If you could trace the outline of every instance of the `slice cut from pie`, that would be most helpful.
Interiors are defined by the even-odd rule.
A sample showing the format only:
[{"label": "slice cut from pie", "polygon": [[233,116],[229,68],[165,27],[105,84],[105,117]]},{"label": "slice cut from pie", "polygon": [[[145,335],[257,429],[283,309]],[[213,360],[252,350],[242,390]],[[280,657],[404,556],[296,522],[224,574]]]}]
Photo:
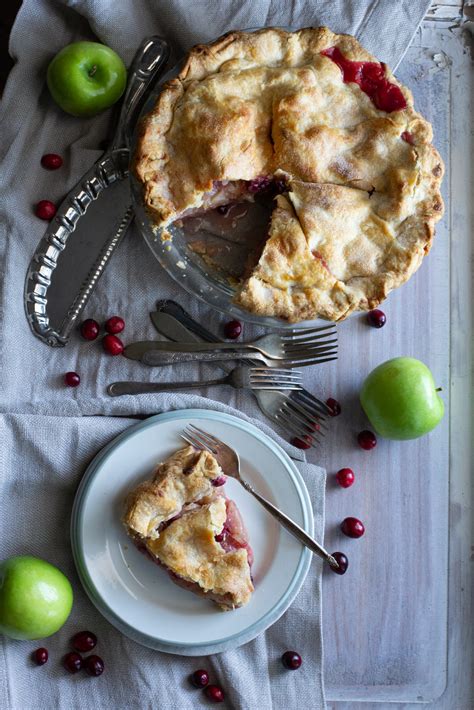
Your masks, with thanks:
[{"label": "slice cut from pie", "polygon": [[[206,452],[198,452],[187,446],[158,467],[153,480],[140,484],[127,498],[123,520],[128,533],[139,549],[146,552],[154,561],[165,569],[176,584],[211,600],[224,610],[235,609],[247,603],[254,589],[250,570],[253,560],[253,554],[242,519],[235,503],[226,497],[224,491],[225,477],[215,459]],[[193,481],[187,485],[191,476]]]},{"label": "slice cut from pie", "polygon": [[279,198],[271,221],[270,240],[253,271],[244,275],[235,299],[240,306],[261,316],[278,316],[293,322],[319,317],[338,321],[357,309],[373,309],[394,288],[406,281],[419,265],[433,242],[435,222],[442,217],[443,205],[439,190],[444,165],[432,142],[432,126],[414,109],[412,93],[398,82],[386,65],[377,61],[354,38],[319,27],[289,32],[275,28],[228,34],[211,44],[193,47],[179,75],[165,84],[154,108],[142,121],[132,169],[143,186],[143,199],[156,225],[164,231],[175,220],[237,201],[252,201],[257,193],[271,183],[280,185],[274,192],[284,192],[279,176],[284,174],[290,189],[285,198]]}]

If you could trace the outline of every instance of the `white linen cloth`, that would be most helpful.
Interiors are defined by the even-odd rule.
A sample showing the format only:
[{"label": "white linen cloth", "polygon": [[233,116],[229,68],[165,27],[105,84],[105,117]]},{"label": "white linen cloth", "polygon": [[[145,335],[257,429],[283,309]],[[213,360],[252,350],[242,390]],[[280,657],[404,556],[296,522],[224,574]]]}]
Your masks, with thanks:
[{"label": "white linen cloth", "polygon": [[[177,658],[149,651],[125,639],[98,615],[77,584],[68,543],[69,516],[74,492],[84,467],[97,450],[132,422],[127,417],[186,407],[205,407],[262,417],[249,394],[230,390],[200,390],[214,400],[183,393],[109,399],[104,386],[113,380],[149,378],[149,370],[124,358],[107,358],[97,343],[85,343],[75,334],[65,349],[50,349],[30,333],[23,311],[23,285],[28,263],[46,225],[33,215],[33,205],[42,198],[59,202],[100,155],[100,144],[108,136],[111,112],[85,121],[65,115],[53,104],[44,82],[46,65],[58,50],[72,41],[95,38],[113,47],[128,64],[144,35],[163,34],[173,45],[173,62],[192,44],[212,39],[231,29],[268,25],[301,26],[328,24],[334,31],[353,33],[375,55],[395,68],[429,5],[429,0],[333,0],[278,2],[274,0],[160,0],[25,0],[12,30],[10,50],[16,62],[6,87],[0,110],[0,267],[2,272],[0,326],[1,499],[2,503],[0,559],[19,553],[37,554],[60,566],[73,581],[76,601],[71,619],[62,631],[46,642],[52,657],[47,666],[38,670],[28,664],[28,651],[39,645],[2,640],[0,671],[0,707],[15,710],[100,707],[109,708],[193,707],[200,701],[187,687],[185,675],[198,666],[212,667],[227,693],[226,707],[269,710],[289,707],[324,708],[320,606],[321,562],[315,559],[304,588],[286,615],[269,631],[241,649],[204,660]],[[224,318],[183,292],[152,258],[136,230],[132,228],[111,262],[84,314],[102,322],[112,314],[122,315],[126,319],[125,342],[156,336],[147,316],[158,298],[176,298],[199,320],[218,332]],[[89,626],[98,633],[107,670],[100,679],[69,677],[58,662],[71,634]],[[324,511],[324,470],[300,462],[314,505],[317,538],[322,540]],[[289,647],[300,651],[305,661],[295,674],[282,671],[278,656]],[[65,166],[51,173],[40,167],[40,157],[49,151],[62,154]],[[167,372],[175,378],[208,377],[211,369],[181,366]],[[307,387],[317,394],[324,392],[321,369],[306,368]],[[67,370],[77,370],[83,378],[79,389],[66,389],[61,379]],[[286,445],[287,452],[303,461],[302,453]],[[252,337],[258,330],[246,325],[245,337]]]}]

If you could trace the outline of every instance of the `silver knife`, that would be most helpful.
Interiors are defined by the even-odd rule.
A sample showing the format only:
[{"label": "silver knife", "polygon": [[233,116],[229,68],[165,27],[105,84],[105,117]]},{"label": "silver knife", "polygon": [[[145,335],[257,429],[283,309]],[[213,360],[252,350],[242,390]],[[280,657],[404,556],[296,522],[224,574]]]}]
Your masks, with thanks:
[{"label": "silver knife", "polygon": [[34,334],[44,342],[54,347],[64,346],[68,342],[70,334],[111,257],[124,236],[133,217],[128,172],[130,134],[147,90],[166,64],[169,54],[169,44],[161,37],[151,37],[142,41],[130,68],[127,86],[114,136],[110,147],[65,198],[39,244],[29,266],[26,280],[24,297],[27,319]]}]

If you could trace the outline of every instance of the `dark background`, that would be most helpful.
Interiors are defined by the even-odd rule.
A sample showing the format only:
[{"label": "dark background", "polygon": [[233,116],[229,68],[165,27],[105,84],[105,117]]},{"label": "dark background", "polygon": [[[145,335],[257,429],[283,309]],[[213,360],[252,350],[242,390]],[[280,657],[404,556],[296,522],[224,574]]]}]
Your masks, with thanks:
[{"label": "dark background", "polygon": [[8,53],[8,40],[13,23],[21,4],[21,0],[2,0],[0,7],[0,94],[2,93],[9,72],[13,64],[13,62]]}]

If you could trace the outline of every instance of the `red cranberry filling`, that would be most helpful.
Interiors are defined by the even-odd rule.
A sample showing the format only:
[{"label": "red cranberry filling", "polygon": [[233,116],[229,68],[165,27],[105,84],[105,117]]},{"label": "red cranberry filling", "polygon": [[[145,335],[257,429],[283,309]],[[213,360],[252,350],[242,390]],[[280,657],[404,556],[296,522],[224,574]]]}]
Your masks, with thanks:
[{"label": "red cranberry filling", "polygon": [[211,481],[212,486],[217,487],[219,487],[225,485],[227,479],[225,475],[221,475]]},{"label": "red cranberry filling", "polygon": [[403,133],[402,131],[401,137],[404,141],[412,145],[414,145],[414,138],[413,134],[408,131],[404,131]]},{"label": "red cranberry filling", "polygon": [[260,193],[269,188],[273,180],[274,179],[270,176],[263,175],[247,182],[247,188],[249,192],[254,193]]},{"label": "red cranberry filling", "polygon": [[247,553],[249,566],[251,567],[253,563],[253,551],[248,542],[248,535],[237,507],[233,501],[227,499],[226,502],[227,517],[222,531],[215,536],[215,540],[220,543],[223,549],[227,552],[233,551],[239,549],[246,549]]},{"label": "red cranberry filling", "polygon": [[385,75],[385,64],[373,62],[358,62],[347,59],[337,47],[331,47],[322,51],[321,54],[328,57],[341,69],[344,83],[357,83],[362,91],[368,95],[378,109],[387,112],[397,111],[406,108],[406,100],[400,88],[388,80]]}]

